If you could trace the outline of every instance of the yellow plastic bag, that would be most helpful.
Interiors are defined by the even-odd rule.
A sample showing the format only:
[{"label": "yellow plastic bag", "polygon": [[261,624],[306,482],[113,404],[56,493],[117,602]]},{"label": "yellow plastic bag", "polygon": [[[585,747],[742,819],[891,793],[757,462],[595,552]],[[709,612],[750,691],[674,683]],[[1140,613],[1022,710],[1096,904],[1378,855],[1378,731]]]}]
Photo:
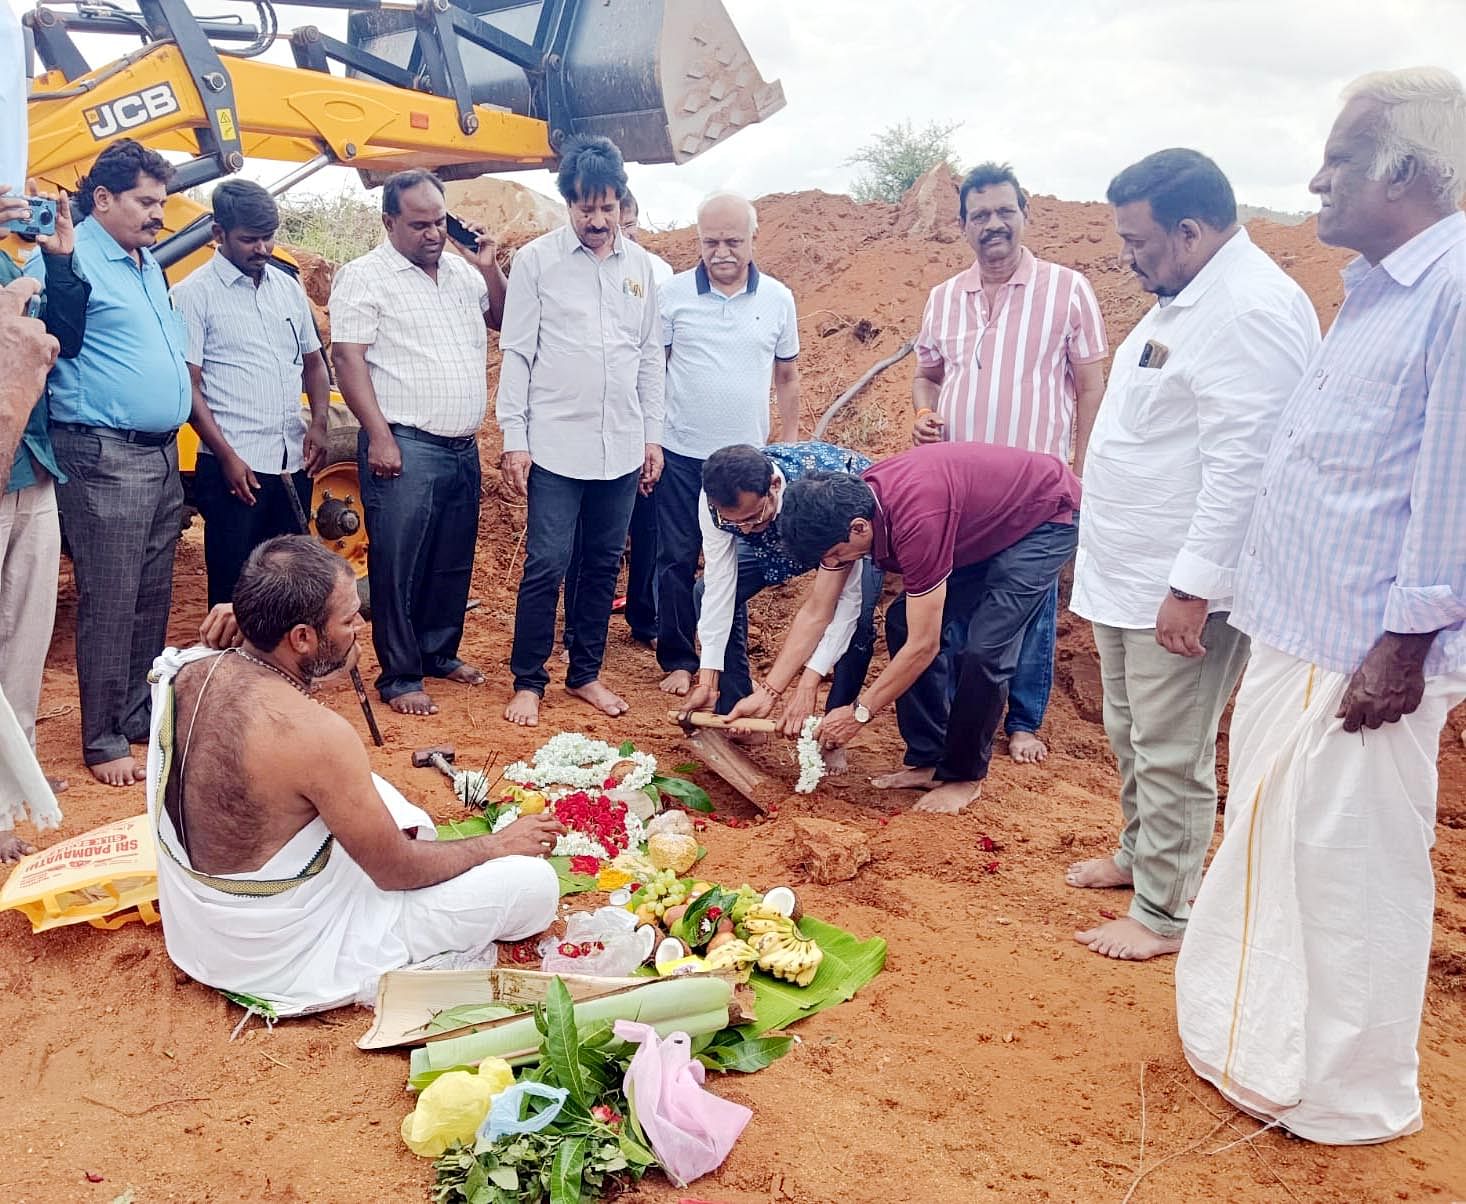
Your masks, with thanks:
[{"label": "yellow plastic bag", "polygon": [[157,898],[156,848],[147,817],[135,815],[61,842],[21,859],[0,890],[0,910],[15,909],[27,916],[35,933],[83,921],[103,929],[115,929],[135,919],[157,924],[159,917],[153,905]]},{"label": "yellow plastic bag", "polygon": [[493,1098],[514,1083],[513,1069],[500,1058],[485,1058],[476,1072],[452,1071],[438,1077],[423,1090],[413,1111],[404,1117],[401,1128],[402,1139],[412,1152],[420,1157],[437,1158],[454,1142],[473,1143],[479,1127],[487,1115]]}]

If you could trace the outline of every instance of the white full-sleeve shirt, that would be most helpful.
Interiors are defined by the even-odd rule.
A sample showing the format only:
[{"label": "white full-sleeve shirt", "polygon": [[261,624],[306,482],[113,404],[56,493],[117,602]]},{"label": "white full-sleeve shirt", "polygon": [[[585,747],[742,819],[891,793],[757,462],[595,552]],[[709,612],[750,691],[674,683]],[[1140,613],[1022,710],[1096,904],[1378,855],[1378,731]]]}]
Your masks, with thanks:
[{"label": "white full-sleeve shirt", "polygon": [[1176,296],[1151,308],[1118,349],[1086,455],[1072,611],[1086,619],[1116,628],[1150,629],[1170,587],[1207,599],[1213,612],[1230,610],[1235,576],[1265,456],[1281,413],[1321,338],[1316,314],[1304,291],[1239,229]]},{"label": "white full-sleeve shirt", "polygon": [[654,269],[649,254],[617,232],[612,252],[600,260],[582,244],[568,224],[527,244],[516,253],[510,273],[500,335],[502,362],[495,405],[505,451],[527,451],[536,465],[557,475],[583,480],[609,480],[641,468],[647,444],[662,444],[665,361]]},{"label": "white full-sleeve shirt", "polygon": [[[704,594],[698,622],[698,636],[701,649],[700,669],[724,671],[727,643],[734,623],[739,568],[738,559],[738,535],[716,524],[706,495],[699,491],[698,506],[704,565]],[[862,566],[858,562],[848,574],[837,603],[835,614],[805,666],[827,677],[848,648],[858,623],[862,606]],[[780,484],[776,505],[776,515],[781,512],[785,491],[783,474],[776,464],[772,469]]]}]

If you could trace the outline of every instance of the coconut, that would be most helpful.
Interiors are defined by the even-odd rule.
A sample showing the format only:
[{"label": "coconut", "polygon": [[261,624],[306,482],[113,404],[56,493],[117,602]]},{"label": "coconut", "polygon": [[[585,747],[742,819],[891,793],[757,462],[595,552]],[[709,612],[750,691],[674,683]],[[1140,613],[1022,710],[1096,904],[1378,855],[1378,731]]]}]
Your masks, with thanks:
[{"label": "coconut", "polygon": [[777,886],[766,892],[762,900],[762,906],[785,916],[797,923],[802,917],[803,912],[795,892],[787,886]]},{"label": "coconut", "polygon": [[659,932],[655,925],[639,925],[635,931],[635,936],[642,946],[640,961],[644,962],[652,956],[657,947]]},{"label": "coconut", "polygon": [[666,937],[655,947],[654,964],[658,969],[671,962],[689,956],[691,951],[687,945],[679,939],[674,937]]}]

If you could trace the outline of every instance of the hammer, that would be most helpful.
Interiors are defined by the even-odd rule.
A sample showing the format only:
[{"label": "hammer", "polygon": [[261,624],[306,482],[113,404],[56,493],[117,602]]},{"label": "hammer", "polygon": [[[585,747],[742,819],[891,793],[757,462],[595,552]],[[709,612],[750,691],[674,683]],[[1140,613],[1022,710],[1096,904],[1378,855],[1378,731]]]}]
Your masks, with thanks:
[{"label": "hammer", "polygon": [[[384,742],[359,670],[354,664],[348,673],[375,746],[382,747]],[[279,478],[292,507],[296,521],[303,535],[310,536],[309,522],[296,490],[292,474],[282,471]],[[448,760],[452,759],[450,748]]]},{"label": "hammer", "polygon": [[456,773],[452,767],[455,760],[455,746],[451,744],[441,744],[417,749],[411,754],[411,763],[414,768],[431,767],[436,768],[451,781],[455,781]]}]

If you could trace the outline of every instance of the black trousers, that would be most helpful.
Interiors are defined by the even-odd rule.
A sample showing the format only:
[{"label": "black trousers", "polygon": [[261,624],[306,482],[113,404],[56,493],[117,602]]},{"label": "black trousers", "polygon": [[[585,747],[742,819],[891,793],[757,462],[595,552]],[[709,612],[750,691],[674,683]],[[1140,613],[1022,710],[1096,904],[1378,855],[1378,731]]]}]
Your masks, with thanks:
[{"label": "black trousers", "polygon": [[[233,591],[243,565],[254,548],[275,536],[300,533],[299,524],[279,474],[255,473],[260,485],[253,507],[232,494],[216,456],[199,451],[194,474],[195,503],[204,521],[204,545],[209,607],[232,600]],[[309,513],[312,492],[311,479],[301,470],[291,475],[303,512]]]},{"label": "black trousers", "polygon": [[683,670],[695,674],[699,665],[696,643],[697,610],[694,601],[694,586],[701,547],[701,530],[697,511],[704,461],[664,450],[664,467],[656,489],[658,500],[658,542],[656,569],[658,608],[657,659],[664,672]]},{"label": "black trousers", "polygon": [[542,696],[549,679],[545,664],[554,646],[556,603],[568,568],[577,528],[581,535],[580,569],[573,590],[568,592],[571,609],[566,621],[573,631],[566,686],[580,687],[599,677],[618,572],[640,476],[640,469],[611,480],[583,480],[561,476],[534,464],[529,475],[525,564],[518,591],[510,665],[516,690],[530,690]]},{"label": "black trousers", "polygon": [[[1072,557],[1077,541],[1077,524],[1045,523],[1014,544],[982,562],[956,570],[948,577],[943,626],[954,620],[967,622],[966,642],[960,647],[944,647],[924,672],[896,702],[898,723],[907,747],[905,764],[933,768],[938,781],[979,781],[987,776],[994,737],[1007,703],[1010,682],[1017,667],[1025,633],[1046,600],[1063,565]],[[909,637],[904,593],[886,612],[886,636],[893,659]],[[957,681],[949,702],[949,677]]]},{"label": "black trousers", "polygon": [[[626,601],[622,614],[630,627],[633,638],[643,643],[650,644],[657,637],[657,598],[655,572],[658,538],[656,491],[644,495],[638,490],[629,525]],[[569,619],[574,610],[575,584],[580,574],[581,533],[578,525],[564,584],[565,622],[563,636],[564,646],[568,650],[573,640],[573,626]]]},{"label": "black trousers", "polygon": [[391,428],[402,455],[402,474],[394,478],[375,477],[367,466],[368,437],[363,430],[358,439],[358,461],[363,507],[369,541],[368,572],[372,604],[372,638],[381,671],[375,683],[383,701],[422,689],[424,676],[445,677],[463,664],[458,656],[476,546],[481,477],[475,437],[447,438],[395,424]]}]

